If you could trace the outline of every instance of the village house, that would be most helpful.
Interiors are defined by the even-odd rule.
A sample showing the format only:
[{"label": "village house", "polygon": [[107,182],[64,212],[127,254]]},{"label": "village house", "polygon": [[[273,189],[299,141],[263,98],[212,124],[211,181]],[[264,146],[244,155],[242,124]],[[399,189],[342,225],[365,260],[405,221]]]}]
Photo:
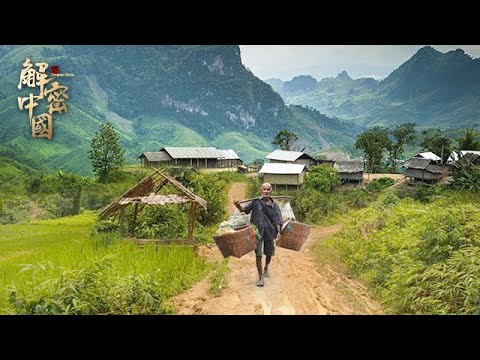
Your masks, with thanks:
[{"label": "village house", "polygon": [[441,179],[444,175],[444,169],[440,166],[436,165],[434,160],[426,158],[413,157],[405,162],[404,166],[406,170],[405,175],[408,181],[416,183],[419,182],[427,184],[431,184],[436,182]]},{"label": "village house", "polygon": [[243,163],[243,162],[236,153],[232,149],[224,150],[220,150],[214,147],[164,147],[156,152],[143,152],[138,158],[142,163],[142,167],[151,167],[156,168],[167,165],[174,166],[180,166],[191,167],[199,169],[210,168],[216,168],[237,167]]},{"label": "village house", "polygon": [[270,163],[279,163],[302,164],[308,167],[312,166],[317,164],[317,161],[309,155],[305,153],[301,152],[280,150],[275,150],[264,158],[269,159]]},{"label": "village house", "polygon": [[364,167],[362,161],[336,161],[333,167],[337,170],[342,181],[342,183],[346,183],[355,182],[359,184],[363,183],[363,175]]},{"label": "village house", "polygon": [[277,189],[277,185],[284,185],[286,189],[293,186],[299,189],[302,184],[303,186],[305,175],[306,169],[306,165],[302,164],[273,163],[272,163],[265,163],[262,167],[259,172],[259,176],[263,178],[263,182],[271,183],[275,190]]}]

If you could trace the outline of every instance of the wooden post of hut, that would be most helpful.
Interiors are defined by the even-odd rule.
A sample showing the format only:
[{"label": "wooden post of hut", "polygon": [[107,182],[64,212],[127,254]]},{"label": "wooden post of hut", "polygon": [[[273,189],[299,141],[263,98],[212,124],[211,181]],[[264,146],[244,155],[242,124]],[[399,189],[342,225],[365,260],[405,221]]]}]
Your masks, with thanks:
[{"label": "wooden post of hut", "polygon": [[123,237],[125,234],[125,206],[121,206],[119,212],[120,212],[119,221],[119,225],[120,235]]},{"label": "wooden post of hut", "polygon": [[131,237],[135,237],[135,231],[137,219],[138,209],[138,202],[135,202],[134,207],[134,211],[132,223],[131,230]]},{"label": "wooden post of hut", "polygon": [[194,239],[194,229],[195,221],[196,217],[197,203],[193,202],[191,205],[189,213],[188,233],[188,241],[193,243]]}]

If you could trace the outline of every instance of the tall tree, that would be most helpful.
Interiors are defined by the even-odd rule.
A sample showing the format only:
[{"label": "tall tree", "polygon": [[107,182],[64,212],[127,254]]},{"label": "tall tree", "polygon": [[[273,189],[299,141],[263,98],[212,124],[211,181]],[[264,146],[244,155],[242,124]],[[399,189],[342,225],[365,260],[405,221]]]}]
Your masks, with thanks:
[{"label": "tall tree", "polygon": [[119,136],[116,132],[111,122],[106,121],[92,139],[91,144],[91,148],[89,152],[89,158],[91,159],[93,170],[97,175],[100,182],[106,182],[111,172],[120,168],[124,162],[124,150],[121,145]]},{"label": "tall tree", "polygon": [[447,160],[451,153],[453,149],[452,142],[442,131],[437,129],[435,134],[429,138],[428,136],[421,142],[420,146],[421,146],[428,151],[430,151],[442,158],[442,163],[446,163]]},{"label": "tall tree", "polygon": [[478,131],[474,129],[467,129],[464,137],[459,138],[458,141],[459,146],[459,150],[480,150],[480,141],[475,139],[480,135]]},{"label": "tall tree", "polygon": [[376,173],[382,168],[383,151],[391,147],[392,143],[388,136],[389,133],[387,128],[380,126],[374,126],[363,133],[358,135],[354,146],[358,149],[362,149],[364,152],[364,160],[366,168],[372,173]]},{"label": "tall tree", "polygon": [[280,149],[290,151],[292,148],[293,143],[298,139],[298,137],[295,133],[291,132],[287,129],[283,129],[285,130],[282,130],[277,134],[272,142],[272,144],[280,146]]},{"label": "tall tree", "polygon": [[390,132],[395,141],[390,144],[392,145],[388,147],[390,161],[392,169],[392,173],[397,173],[397,160],[403,157],[404,150],[404,146],[413,142],[416,138],[415,125],[414,123],[404,123],[395,126]]}]

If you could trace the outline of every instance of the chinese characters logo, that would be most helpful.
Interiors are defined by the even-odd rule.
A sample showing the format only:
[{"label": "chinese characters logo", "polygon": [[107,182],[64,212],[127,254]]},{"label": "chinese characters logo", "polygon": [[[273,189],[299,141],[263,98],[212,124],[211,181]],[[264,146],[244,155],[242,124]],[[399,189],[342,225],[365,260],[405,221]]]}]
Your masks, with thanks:
[{"label": "chinese characters logo", "polygon": [[[21,89],[23,84],[27,87],[34,88],[39,87],[39,92],[36,96],[30,93],[28,97],[18,97],[18,105],[20,110],[28,110],[29,114],[30,125],[32,130],[32,137],[45,137],[51,140],[53,133],[53,119],[52,114],[55,112],[69,111],[65,100],[69,98],[67,93],[68,87],[61,85],[57,81],[50,83],[51,80],[45,72],[48,67],[48,63],[35,63],[35,69],[29,58],[26,58],[20,74],[20,78],[17,88]],[[39,104],[38,100],[48,100],[47,112],[37,115],[34,114],[34,110]],[[52,73],[59,74],[58,65]]]}]

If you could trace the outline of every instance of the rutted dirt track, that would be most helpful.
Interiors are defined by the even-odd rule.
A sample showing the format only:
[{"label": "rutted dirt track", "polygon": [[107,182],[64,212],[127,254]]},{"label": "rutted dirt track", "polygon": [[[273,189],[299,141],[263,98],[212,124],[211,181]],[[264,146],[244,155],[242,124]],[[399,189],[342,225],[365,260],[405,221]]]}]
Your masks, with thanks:
[{"label": "rutted dirt track", "polygon": [[[183,294],[176,297],[173,301],[179,314],[208,314],[253,315],[257,314],[290,315],[361,314],[374,314],[381,313],[381,307],[370,299],[362,285],[342,274],[335,271],[328,265],[319,265],[314,262],[311,246],[318,241],[322,241],[342,228],[340,224],[327,227],[313,227],[309,237],[301,252],[289,250],[277,247],[276,252],[270,267],[271,276],[265,279],[265,287],[257,287],[255,283],[257,279],[254,253],[252,252],[239,259],[230,256],[229,262],[228,287],[222,291],[220,296],[209,295],[207,291],[209,286],[208,277]],[[200,248],[200,254],[211,260],[219,260],[224,259],[216,246]],[[245,198],[245,189],[244,184],[234,184],[231,189],[229,201]]]}]

